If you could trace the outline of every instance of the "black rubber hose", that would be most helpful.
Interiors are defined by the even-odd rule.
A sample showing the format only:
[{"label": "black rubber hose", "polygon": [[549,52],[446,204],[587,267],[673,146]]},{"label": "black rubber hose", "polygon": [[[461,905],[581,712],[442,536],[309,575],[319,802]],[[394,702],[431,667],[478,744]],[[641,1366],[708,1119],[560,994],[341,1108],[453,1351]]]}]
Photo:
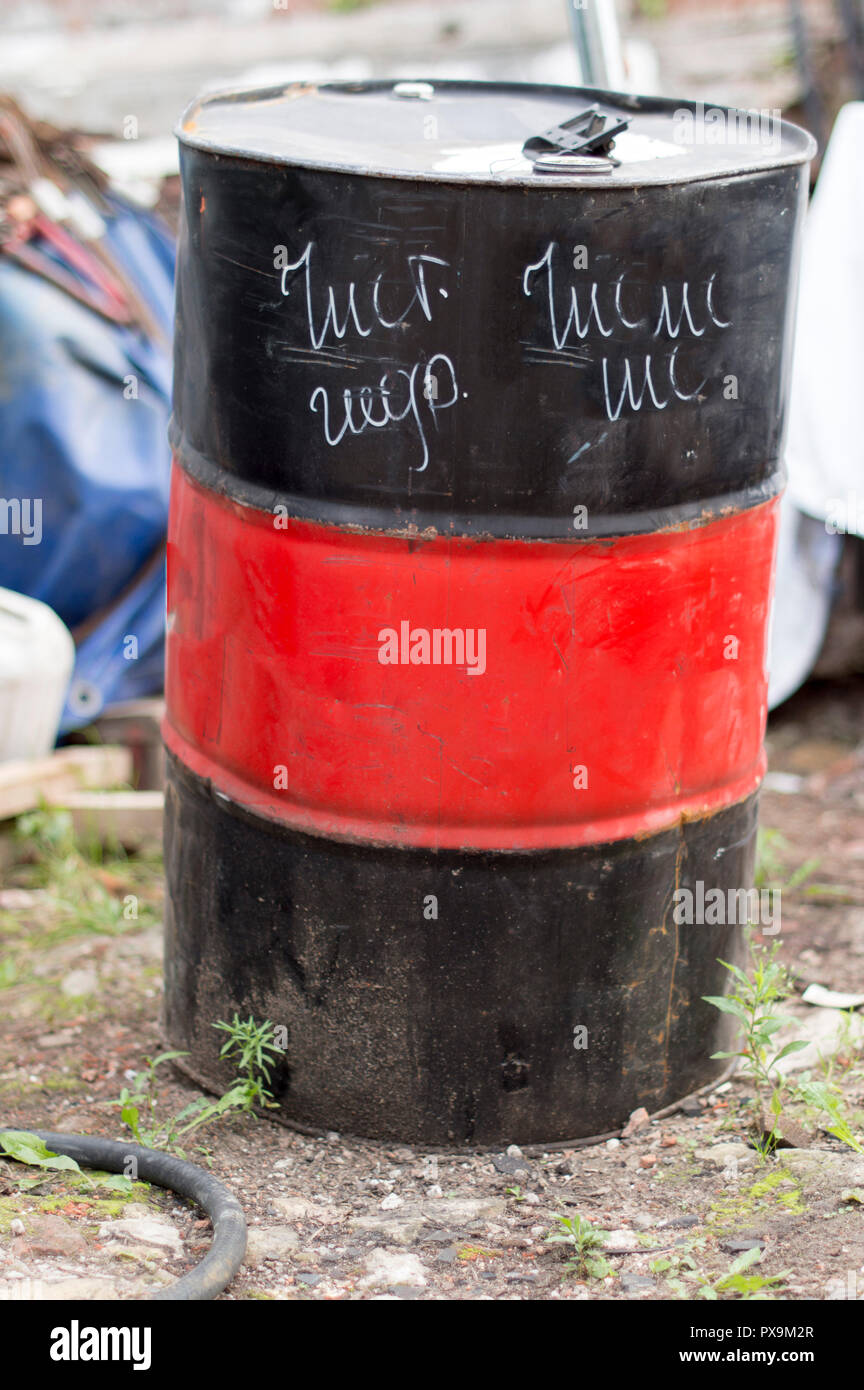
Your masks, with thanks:
[{"label": "black rubber hose", "polygon": [[52,1152],[70,1157],[83,1166],[115,1173],[128,1173],[130,1159],[134,1160],[138,1178],[170,1190],[193,1201],[210,1216],[213,1226],[213,1240],[206,1256],[196,1267],[173,1284],[146,1295],[146,1299],[169,1301],[202,1301],[212,1299],[228,1286],[242,1263],[246,1249],[247,1234],[245,1218],[240,1204],[227,1188],[199,1167],[160,1151],[94,1136],[26,1130],[38,1136]]}]

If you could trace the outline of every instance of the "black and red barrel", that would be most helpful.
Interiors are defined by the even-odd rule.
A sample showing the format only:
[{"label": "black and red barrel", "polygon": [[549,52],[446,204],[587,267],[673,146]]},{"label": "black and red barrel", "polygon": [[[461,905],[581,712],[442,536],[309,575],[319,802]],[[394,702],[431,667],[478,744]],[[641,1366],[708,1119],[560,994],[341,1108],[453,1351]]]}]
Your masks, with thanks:
[{"label": "black and red barrel", "polygon": [[565,1140],[616,1128],[637,1105],[654,1111],[717,1075],[718,1017],[701,996],[723,992],[724,960],[739,953],[744,929],[732,911],[699,913],[706,901],[734,902],[751,881],[766,709],[766,657],[796,259],[812,141],[775,118],[577,89],[500,84],[369,82],[210,95],[187,111],[180,130],[184,208],[178,270],[173,489],[169,550],[166,1026],[205,1085],[224,1083],[215,1020],[250,1013],[279,1027],[286,1049],[273,1080],[282,1118],[296,1126],[441,1145]]}]

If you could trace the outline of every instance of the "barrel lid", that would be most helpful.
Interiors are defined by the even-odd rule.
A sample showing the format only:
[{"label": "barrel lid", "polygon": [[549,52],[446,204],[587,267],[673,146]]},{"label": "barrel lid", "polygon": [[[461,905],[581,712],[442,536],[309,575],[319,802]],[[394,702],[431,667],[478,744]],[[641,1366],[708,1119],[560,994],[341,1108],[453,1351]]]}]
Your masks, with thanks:
[{"label": "barrel lid", "polygon": [[261,161],[377,176],[450,182],[614,186],[664,185],[747,173],[807,161],[817,149],[810,135],[770,111],[745,111],[699,103],[552,85],[456,81],[391,81],[295,83],[277,87],[214,92],[195,101],[184,114],[176,134],[183,144],[202,150]]}]

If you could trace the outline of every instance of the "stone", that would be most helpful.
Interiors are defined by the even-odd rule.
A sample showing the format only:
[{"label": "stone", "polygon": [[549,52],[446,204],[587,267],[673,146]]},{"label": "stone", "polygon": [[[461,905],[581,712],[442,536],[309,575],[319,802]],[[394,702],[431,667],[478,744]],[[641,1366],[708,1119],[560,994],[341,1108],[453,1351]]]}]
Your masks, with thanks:
[{"label": "stone", "polygon": [[77,1030],[67,1029],[55,1033],[43,1034],[37,1037],[36,1041],[39,1048],[48,1050],[56,1048],[65,1047],[75,1042]]},{"label": "stone", "polygon": [[142,1244],[167,1251],[173,1255],[180,1256],[183,1252],[183,1243],[177,1229],[168,1221],[149,1214],[145,1216],[135,1216],[101,1223],[98,1233],[100,1239],[125,1240],[133,1244]]},{"label": "stone", "polygon": [[647,1213],[638,1213],[631,1218],[632,1227],[637,1231],[646,1232],[653,1229],[657,1223],[656,1218]]},{"label": "stone", "polygon": [[631,1113],[627,1123],[621,1133],[621,1139],[628,1139],[645,1127],[650,1123],[650,1118],[647,1111],[644,1107],[639,1107]]},{"label": "stone", "polygon": [[603,1249],[607,1252],[619,1251],[625,1253],[634,1252],[641,1248],[637,1233],[631,1230],[623,1229],[609,1231]]},{"label": "stone", "polygon": [[27,1229],[22,1240],[15,1243],[23,1248],[17,1253],[27,1253],[35,1255],[47,1255],[70,1256],[85,1252],[89,1243],[84,1234],[58,1215],[34,1215],[28,1217]]},{"label": "stone", "polygon": [[721,1170],[729,1168],[754,1166],[757,1156],[755,1150],[740,1142],[721,1142],[706,1147],[694,1149],[694,1159],[710,1168]]},{"label": "stone", "polygon": [[425,1268],[417,1255],[406,1253],[398,1253],[377,1247],[371,1251],[366,1260],[367,1274],[360,1280],[359,1288],[390,1288],[403,1285],[421,1288],[426,1286]]},{"label": "stone", "polygon": [[344,1219],[348,1213],[346,1208],[338,1207],[334,1204],[320,1205],[301,1197],[274,1197],[270,1203],[270,1209],[287,1221],[308,1221],[323,1225],[333,1224]]},{"label": "stone", "polygon": [[113,1279],[94,1277],[51,1279],[31,1278],[0,1281],[0,1301],[48,1301],[69,1302],[87,1300],[105,1300],[116,1301],[121,1296],[117,1285]]},{"label": "stone", "polygon": [[246,1253],[244,1259],[244,1265],[254,1267],[270,1260],[283,1262],[290,1259],[299,1246],[299,1237],[292,1227],[281,1226],[250,1228],[248,1232]]},{"label": "stone", "polygon": [[759,1146],[769,1143],[777,1149],[786,1148],[802,1149],[809,1148],[814,1138],[813,1129],[806,1129],[795,1120],[783,1114],[777,1117],[766,1115],[763,1111],[750,1127],[749,1132]]},{"label": "stone", "polygon": [[60,987],[63,994],[70,998],[81,997],[95,993],[98,988],[98,975],[93,967],[82,967],[71,971],[62,979]]},{"label": "stone", "polygon": [[503,1174],[513,1176],[530,1174],[530,1166],[527,1160],[521,1157],[516,1157],[505,1153],[500,1155],[493,1155],[491,1161],[496,1171]]},{"label": "stone", "polygon": [[444,1221],[453,1226],[463,1225],[486,1218],[492,1218],[504,1213],[507,1205],[504,1200],[491,1197],[454,1197],[436,1201],[435,1206],[428,1209],[421,1207],[423,1211],[439,1224]]},{"label": "stone", "polygon": [[13,912],[29,910],[38,906],[39,898],[36,894],[22,889],[12,888],[10,889],[0,890],[0,910]]},{"label": "stone", "polygon": [[787,1169],[798,1181],[806,1192],[823,1192],[828,1194],[864,1184],[864,1157],[852,1152],[848,1154],[824,1150],[807,1149],[803,1150],[783,1149],[778,1157],[778,1165]]},{"label": "stone", "polygon": [[505,1249],[524,1249],[529,1248],[532,1242],[528,1236],[516,1231],[510,1231],[500,1228],[495,1228],[495,1245]]},{"label": "stone", "polygon": [[392,1216],[388,1213],[371,1212],[354,1218],[352,1222],[352,1230],[367,1233],[379,1240],[398,1245],[409,1246],[415,1243],[422,1237],[426,1221],[425,1217],[417,1212]]},{"label": "stone", "polygon": [[119,1241],[108,1240],[101,1246],[101,1254],[108,1258],[131,1263],[138,1263],[149,1265],[159,1257],[159,1252],[155,1247],[148,1245],[134,1245]]},{"label": "stone", "polygon": [[383,1211],[389,1211],[397,1209],[403,1205],[403,1199],[396,1192],[391,1192],[379,1203],[379,1208]]},{"label": "stone", "polygon": [[654,1281],[646,1276],[635,1274],[623,1274],[620,1279],[619,1286],[622,1292],[627,1293],[637,1293],[650,1291],[655,1289],[656,1285]]},{"label": "stone", "polygon": [[678,1108],[679,1113],[687,1117],[700,1117],[704,1108],[697,1097],[689,1097],[682,1102]]},{"label": "stone", "polygon": [[794,1073],[819,1067],[823,1058],[840,1050],[846,1029],[854,1026],[859,1042],[864,1034],[864,1025],[858,1014],[852,1015],[853,1023],[839,1010],[803,1006],[807,1012],[794,1014],[794,1023],[789,1025],[777,1035],[775,1041],[781,1044],[789,1040],[789,1033],[797,1040],[807,1041],[808,1046],[781,1059],[776,1068],[784,1077]]}]

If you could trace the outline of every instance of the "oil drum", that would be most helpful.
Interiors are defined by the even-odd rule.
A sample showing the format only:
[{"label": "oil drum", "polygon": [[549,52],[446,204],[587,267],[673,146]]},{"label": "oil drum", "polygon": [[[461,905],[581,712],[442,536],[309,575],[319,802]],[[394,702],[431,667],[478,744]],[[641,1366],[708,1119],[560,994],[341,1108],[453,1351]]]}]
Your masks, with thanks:
[{"label": "oil drum", "polygon": [[281,1119],[300,1128],[449,1146],[558,1141],[612,1130],[638,1105],[654,1111],[717,1076],[723,1021],[702,996],[724,991],[724,960],[741,954],[764,753],[767,645],[797,253],[813,141],[775,117],[559,86],[365,81],[212,94],[189,108],[179,128],[184,203],[178,265],[166,696],[166,1034],[205,1086],[225,1085],[215,1022],[238,1014],[272,1022],[283,1049],[271,1083]]}]

